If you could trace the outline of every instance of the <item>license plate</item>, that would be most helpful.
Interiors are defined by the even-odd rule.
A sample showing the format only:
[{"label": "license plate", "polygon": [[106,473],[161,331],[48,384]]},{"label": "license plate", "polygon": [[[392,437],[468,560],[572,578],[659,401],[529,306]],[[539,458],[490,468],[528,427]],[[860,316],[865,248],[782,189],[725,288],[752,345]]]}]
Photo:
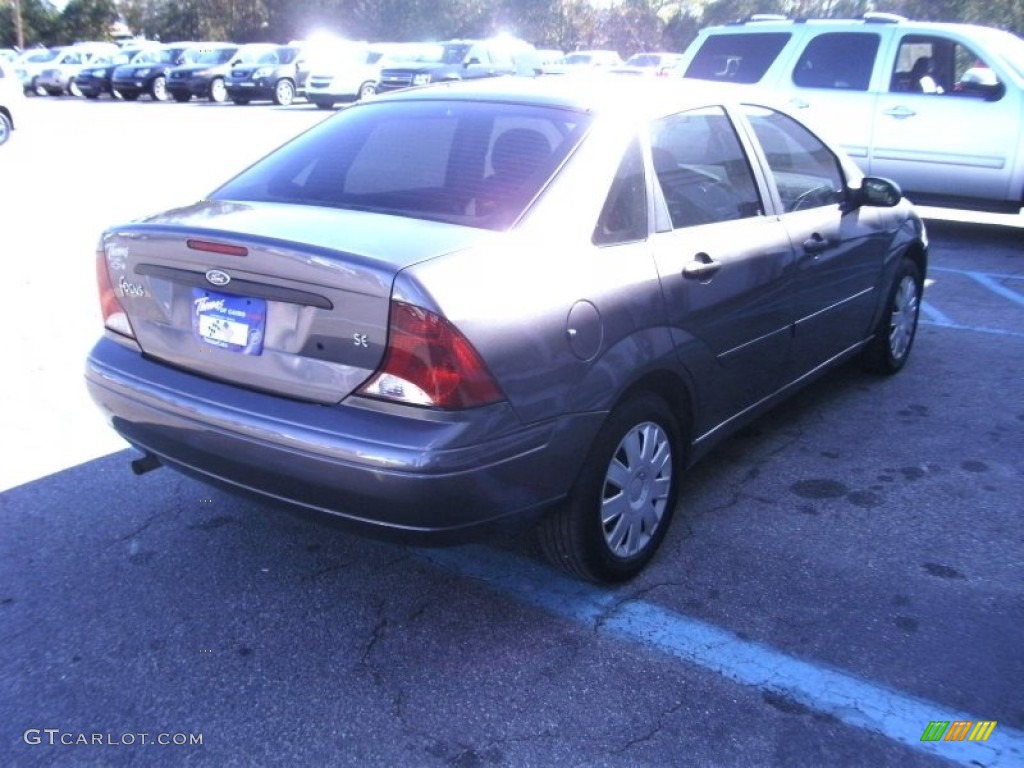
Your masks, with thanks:
[{"label": "license plate", "polygon": [[192,326],[195,337],[202,343],[242,354],[258,355],[262,352],[267,310],[266,300],[230,295],[194,287],[192,294]]}]

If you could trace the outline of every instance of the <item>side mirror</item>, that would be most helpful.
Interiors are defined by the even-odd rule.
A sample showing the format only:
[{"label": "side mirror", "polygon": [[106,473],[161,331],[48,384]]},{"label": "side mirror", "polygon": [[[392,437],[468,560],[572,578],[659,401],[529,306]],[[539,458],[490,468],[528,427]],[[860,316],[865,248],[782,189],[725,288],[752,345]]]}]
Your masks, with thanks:
[{"label": "side mirror", "polygon": [[850,203],[850,208],[854,209],[862,206],[893,207],[899,204],[903,197],[901,189],[895,182],[888,179],[877,177],[864,177],[860,188],[851,190]]}]

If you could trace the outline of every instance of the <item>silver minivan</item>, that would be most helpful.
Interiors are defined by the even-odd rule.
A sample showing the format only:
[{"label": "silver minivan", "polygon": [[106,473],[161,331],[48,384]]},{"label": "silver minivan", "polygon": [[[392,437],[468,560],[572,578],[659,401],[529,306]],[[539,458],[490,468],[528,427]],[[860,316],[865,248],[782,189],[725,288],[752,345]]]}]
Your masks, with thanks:
[{"label": "silver minivan", "polygon": [[1024,41],[1011,33],[973,25],[918,22],[890,14],[871,13],[858,20],[792,20],[771,16],[755,16],[746,22],[703,30],[685,53],[677,69],[680,76],[757,88],[760,98],[772,96],[833,137],[867,174],[893,178],[914,202],[1018,213],[1024,200],[1024,149],[1021,132],[1024,121]]}]

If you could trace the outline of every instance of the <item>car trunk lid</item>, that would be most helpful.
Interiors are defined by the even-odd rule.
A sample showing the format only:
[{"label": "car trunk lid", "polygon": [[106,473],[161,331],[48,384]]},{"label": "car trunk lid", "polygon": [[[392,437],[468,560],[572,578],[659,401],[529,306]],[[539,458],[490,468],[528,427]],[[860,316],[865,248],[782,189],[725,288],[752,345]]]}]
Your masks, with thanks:
[{"label": "car trunk lid", "polygon": [[102,243],[110,279],[144,354],[205,376],[287,396],[332,404],[347,396],[377,369],[386,347],[391,288],[395,274],[408,265],[466,247],[493,233],[449,224],[359,212],[277,204],[205,201],[108,231]]}]

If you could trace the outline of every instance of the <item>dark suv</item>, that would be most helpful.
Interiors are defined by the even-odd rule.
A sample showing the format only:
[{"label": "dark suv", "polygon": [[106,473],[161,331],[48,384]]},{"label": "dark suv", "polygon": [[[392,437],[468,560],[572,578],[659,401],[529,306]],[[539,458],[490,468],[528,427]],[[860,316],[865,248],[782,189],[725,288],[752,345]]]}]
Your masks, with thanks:
[{"label": "dark suv", "polygon": [[224,83],[224,79],[229,69],[230,64],[239,50],[239,46],[225,44],[198,49],[195,58],[188,64],[172,68],[167,74],[166,87],[171,96],[178,102],[188,102],[192,97],[207,98],[215,102],[225,102],[227,94]]},{"label": "dark suv", "polygon": [[251,60],[232,66],[225,81],[228,96],[236,104],[245,104],[255,100],[266,100],[282,106],[290,105],[297,95],[304,94],[309,68],[303,57],[301,47],[293,45],[284,46],[269,45]]},{"label": "dark suv", "polygon": [[515,55],[531,48],[525,43],[514,45],[502,40],[452,40],[446,42],[425,46],[423,50],[400,64],[383,68],[377,88],[378,92],[392,91],[411,86],[425,85],[429,83],[517,74]]},{"label": "dark suv", "polygon": [[193,60],[194,51],[202,46],[196,43],[178,43],[143,52],[130,63],[116,68],[111,76],[111,85],[114,92],[125,100],[134,101],[144,94],[148,94],[154,101],[167,101],[169,97],[167,86],[167,75],[172,67],[189,63]]}]

